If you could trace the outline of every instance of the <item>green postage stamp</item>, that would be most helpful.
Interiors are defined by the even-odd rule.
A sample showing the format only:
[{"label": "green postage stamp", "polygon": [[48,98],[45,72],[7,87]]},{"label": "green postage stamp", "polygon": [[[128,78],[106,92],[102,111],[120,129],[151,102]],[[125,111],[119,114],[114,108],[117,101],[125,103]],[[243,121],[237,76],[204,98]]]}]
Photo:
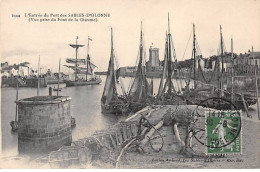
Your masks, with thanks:
[{"label": "green postage stamp", "polygon": [[217,111],[212,110],[214,111],[205,111],[206,133],[206,154],[232,154],[236,153],[240,154],[242,153],[241,148],[241,141],[242,137],[241,132],[242,132],[241,127],[241,116],[242,112],[240,111]]}]

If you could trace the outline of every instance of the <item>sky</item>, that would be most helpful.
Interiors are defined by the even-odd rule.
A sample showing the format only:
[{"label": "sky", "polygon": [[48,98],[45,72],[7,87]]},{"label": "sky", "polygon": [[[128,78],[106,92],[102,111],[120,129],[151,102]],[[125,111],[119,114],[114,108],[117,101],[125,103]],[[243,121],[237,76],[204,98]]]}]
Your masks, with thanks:
[{"label": "sky", "polygon": [[[191,38],[192,24],[195,23],[197,39],[203,56],[207,57],[211,55],[215,55],[219,46],[220,35],[219,30],[220,25],[222,25],[224,41],[226,46],[227,51],[230,51],[230,40],[233,36],[235,53],[246,53],[253,45],[255,51],[260,51],[260,0],[163,0],[97,0],[93,1],[87,0],[17,0],[0,0],[0,42],[1,62],[7,61],[12,64],[24,61],[30,62],[32,67],[37,69],[39,55],[41,67],[45,69],[50,69],[54,72],[58,71],[59,58],[61,58],[62,71],[66,72],[70,71],[65,67],[65,59],[75,57],[75,49],[71,48],[68,44],[75,43],[76,37],[79,36],[78,43],[86,45],[88,36],[93,40],[90,44],[89,52],[93,62],[98,66],[98,71],[103,71],[107,70],[110,54],[110,28],[113,27],[114,41],[114,47],[118,61],[120,66],[131,66],[135,65],[137,56],[140,36],[141,20],[143,23],[143,29],[147,56],[147,60],[150,44],[159,49],[159,57],[162,61],[164,52],[165,36],[168,25],[167,17],[169,11],[170,17],[170,29],[173,39],[178,61],[191,58],[192,44]],[[103,18],[98,18],[98,22],[29,22],[24,13],[51,13],[55,14],[76,13],[109,13],[111,17]],[[79,50],[79,57],[86,57],[87,50],[86,46]],[[12,14],[20,14],[19,18],[12,17]]]}]

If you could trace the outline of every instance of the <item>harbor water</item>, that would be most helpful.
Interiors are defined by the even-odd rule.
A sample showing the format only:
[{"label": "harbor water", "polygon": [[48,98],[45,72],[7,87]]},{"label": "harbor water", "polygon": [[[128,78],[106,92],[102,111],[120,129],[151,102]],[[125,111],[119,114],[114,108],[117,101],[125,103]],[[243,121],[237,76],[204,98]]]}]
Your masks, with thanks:
[{"label": "harbor water", "polygon": [[[62,90],[59,95],[66,96],[71,96],[71,115],[76,118],[76,127],[72,131],[72,141],[80,139],[91,135],[97,130],[105,129],[119,121],[127,117],[125,116],[120,116],[113,114],[102,114],[101,109],[100,102],[105,82],[106,76],[101,76],[102,83],[98,85],[81,86],[73,87],[66,87],[64,83],[59,86],[63,89]],[[2,152],[2,156],[14,156],[19,154],[18,149],[18,134],[11,132],[10,121],[14,120],[15,116],[15,106],[16,88],[1,88],[1,110]],[[29,97],[36,96],[37,92],[37,88],[27,88],[19,88],[19,99],[27,98]],[[120,83],[123,83],[126,91],[129,90],[129,85],[133,80],[133,78],[126,77],[121,79]],[[174,84],[176,88],[180,88],[185,86],[185,80],[174,80]],[[250,107],[249,112],[253,117],[253,118],[257,120],[257,116],[256,105]],[[57,87],[57,85],[48,85],[47,88],[40,88],[40,95],[48,95],[48,88],[51,87]],[[157,94],[158,86],[159,88],[160,79],[156,78],[158,79],[153,79],[154,87],[154,93]],[[121,93],[120,88],[120,84],[118,84],[118,90],[119,94]],[[54,91],[53,94],[57,94]]]}]

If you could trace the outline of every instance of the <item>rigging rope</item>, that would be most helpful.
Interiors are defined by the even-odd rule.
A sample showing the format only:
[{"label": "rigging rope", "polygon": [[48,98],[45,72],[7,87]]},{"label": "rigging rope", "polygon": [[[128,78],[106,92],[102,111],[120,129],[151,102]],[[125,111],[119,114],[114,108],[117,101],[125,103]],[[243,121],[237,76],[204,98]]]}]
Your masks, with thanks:
[{"label": "rigging rope", "polygon": [[[120,78],[120,74],[119,73],[120,86],[122,90],[124,96],[125,94],[126,96],[126,94],[123,81],[121,77]],[[116,68],[120,70],[119,67],[118,59],[115,57],[117,57],[117,54],[114,50],[114,52],[116,55],[116,56],[114,56],[116,64]]]}]

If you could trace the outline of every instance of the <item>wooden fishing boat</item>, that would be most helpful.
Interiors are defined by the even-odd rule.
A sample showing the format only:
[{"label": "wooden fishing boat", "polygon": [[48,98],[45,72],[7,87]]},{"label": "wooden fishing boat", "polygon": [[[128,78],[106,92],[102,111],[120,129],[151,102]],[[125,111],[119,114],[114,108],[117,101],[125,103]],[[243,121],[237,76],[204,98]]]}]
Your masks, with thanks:
[{"label": "wooden fishing boat", "polygon": [[61,88],[53,88],[53,91],[61,91],[63,89]]},{"label": "wooden fishing boat", "polygon": [[115,69],[115,63],[116,63],[113,45],[113,32],[111,27],[111,51],[107,74],[106,81],[104,88],[104,89],[101,100],[101,108],[103,113],[117,113],[121,114],[122,113],[126,113],[128,110],[128,105],[126,99],[123,97],[127,97],[125,96],[126,94],[122,83],[119,84],[121,84],[121,88],[124,95],[124,96],[119,96],[117,90],[117,79]]},{"label": "wooden fishing boat", "polygon": [[[69,68],[74,70],[75,78],[75,80],[64,80],[65,84],[66,82],[66,87],[78,86],[89,85],[96,85],[101,83],[102,81],[100,77],[96,76],[95,77],[94,70],[97,66],[93,63],[91,62],[89,54],[89,41],[93,39],[88,38],[87,57],[86,59],[78,59],[78,48],[83,47],[85,46],[77,43],[78,36],[76,39],[76,44],[70,44],[71,47],[76,49],[76,57],[75,59],[71,58],[67,58],[66,61],[67,63],[74,64],[74,66],[68,65],[63,65]],[[80,79],[79,75],[83,76]],[[88,75],[90,75],[90,77],[88,80]]]},{"label": "wooden fishing boat", "polygon": [[[220,97],[225,99],[231,102],[236,105],[237,109],[246,109],[250,106],[256,104],[257,100],[253,97],[249,95],[244,95],[232,92],[228,92],[227,90],[224,90],[224,84],[223,80],[224,74],[223,58],[224,54],[224,46],[221,25],[220,28],[220,56],[217,56],[214,68],[212,75],[209,80],[207,80],[202,69],[200,65],[200,55],[198,55],[197,46],[198,44],[196,40],[195,25],[193,25],[193,46],[192,55],[194,67],[193,68],[193,75],[194,87],[192,91],[189,87],[189,83],[184,91],[185,98],[188,104],[200,105],[203,100],[213,97]],[[220,102],[212,102],[212,104],[207,106],[214,108],[223,110],[224,105],[216,106],[216,104]],[[233,43],[232,45],[232,58],[233,56]],[[226,107],[227,110],[230,107]],[[220,99],[216,99],[217,101]],[[220,62],[222,65],[221,67]],[[214,101],[214,99],[211,100]]]},{"label": "wooden fishing boat", "polygon": [[129,103],[129,107],[131,110],[132,111],[137,111],[141,109],[149,104],[151,104],[152,96],[151,84],[149,84],[147,79],[146,76],[146,72],[145,63],[146,65],[145,58],[145,51],[144,46],[143,39],[142,22],[141,25],[141,29],[140,42],[138,56],[138,60],[137,71],[133,80],[132,84],[130,85],[130,89],[128,94],[127,99]]},{"label": "wooden fishing boat", "polygon": [[174,85],[173,83],[172,76],[174,72],[174,69],[178,69],[175,62],[174,64],[172,59],[173,57],[176,63],[177,60],[175,52],[175,47],[174,49],[173,44],[172,37],[170,32],[169,15],[168,13],[168,33],[166,33],[165,51],[164,58],[164,62],[163,73],[161,78],[158,92],[157,97],[157,104],[168,104],[172,105],[177,104],[186,104],[186,101],[184,101],[184,98],[182,94],[181,95],[181,90],[177,90]]}]

